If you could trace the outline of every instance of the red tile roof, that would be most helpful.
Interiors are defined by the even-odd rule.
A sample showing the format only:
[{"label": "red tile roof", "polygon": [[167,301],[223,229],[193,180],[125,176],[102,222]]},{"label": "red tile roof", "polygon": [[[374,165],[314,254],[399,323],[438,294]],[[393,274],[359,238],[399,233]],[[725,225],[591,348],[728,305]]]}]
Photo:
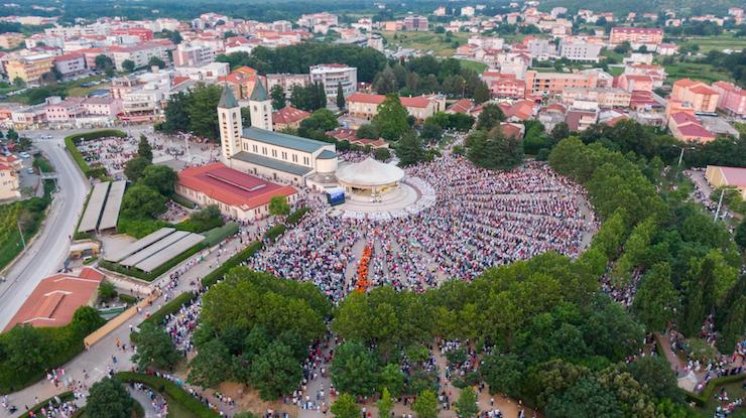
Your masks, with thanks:
[{"label": "red tile roof", "polygon": [[452,105],[448,107],[447,111],[455,113],[468,113],[474,106],[474,101],[467,99],[460,99],[452,104]]},{"label": "red tile roof", "polygon": [[253,209],[268,204],[272,197],[279,196],[290,196],[296,193],[296,189],[291,186],[282,186],[227,167],[221,163],[213,163],[201,166],[186,168],[178,174],[178,183],[182,186],[206,195],[216,200],[228,205],[241,207],[245,209]]},{"label": "red tile roof", "polygon": [[742,187],[746,187],[746,168],[730,167],[720,167],[722,173],[725,178],[727,185],[731,186]]},{"label": "red tile roof", "polygon": [[8,324],[5,329],[5,332],[20,324],[29,324],[36,327],[58,327],[66,325],[72,320],[74,313],[78,308],[87,304],[94,298],[101,281],[105,278],[104,274],[92,268],[86,267],[76,276],[72,274],[57,274],[44,279],[40,282]]},{"label": "red tile roof", "polygon": [[309,112],[295,108],[290,106],[286,106],[286,107],[272,113],[272,119],[274,124],[292,124],[303,120],[307,118],[311,115]]},{"label": "red tile roof", "polygon": [[[385,95],[369,94],[357,92],[350,95],[347,100],[348,103],[364,103],[380,105],[385,99]],[[430,104],[430,99],[425,96],[418,96],[416,97],[400,97],[400,101],[404,107],[425,108]]]}]

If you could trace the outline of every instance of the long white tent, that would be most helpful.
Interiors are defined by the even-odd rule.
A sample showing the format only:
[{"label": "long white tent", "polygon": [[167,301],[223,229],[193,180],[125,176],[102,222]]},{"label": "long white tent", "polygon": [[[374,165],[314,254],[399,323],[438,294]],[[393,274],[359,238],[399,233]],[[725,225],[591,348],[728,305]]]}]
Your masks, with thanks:
[{"label": "long white tent", "polygon": [[175,232],[175,228],[162,228],[126,246],[118,251],[114,251],[110,254],[104,255],[104,260],[112,262],[118,262],[130,256]]},{"label": "long white tent", "polygon": [[135,265],[136,268],[149,273],[175,257],[191,248],[204,240],[204,236],[197,234],[190,233],[182,239],[154,254],[148,258]]},{"label": "long white tent", "polygon": [[103,230],[115,228],[118,222],[119,214],[126,185],[126,181],[122,180],[113,182],[111,185],[98,229]]},{"label": "long white tent", "polygon": [[96,229],[101,215],[109,187],[112,182],[102,182],[95,185],[91,193],[86,207],[80,222],[78,231],[83,232],[89,232]]}]

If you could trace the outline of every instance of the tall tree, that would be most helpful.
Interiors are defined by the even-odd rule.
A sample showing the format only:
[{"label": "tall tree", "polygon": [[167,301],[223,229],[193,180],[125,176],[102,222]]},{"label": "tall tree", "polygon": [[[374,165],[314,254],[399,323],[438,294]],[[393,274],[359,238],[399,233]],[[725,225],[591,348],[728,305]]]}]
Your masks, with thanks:
[{"label": "tall tree", "polygon": [[396,76],[392,68],[387,65],[385,69],[378,73],[375,78],[373,83],[373,87],[378,94],[388,95],[389,94],[396,93],[398,90],[398,84]]},{"label": "tall tree", "polygon": [[152,164],[153,156],[152,148],[147,138],[144,134],[141,134],[138,145],[138,157],[145,159]]},{"label": "tall tree", "polygon": [[418,396],[411,407],[415,411],[417,418],[437,418],[438,414],[438,403],[436,395],[432,390],[423,390]]},{"label": "tall tree", "polygon": [[122,68],[126,71],[130,73],[134,71],[135,69],[135,65],[136,65],[134,61],[127,59],[122,62]]},{"label": "tall tree", "polygon": [[331,367],[332,379],[335,387],[340,391],[350,393],[357,396],[369,396],[376,392],[378,384],[377,379],[378,365],[373,353],[358,342],[353,342],[347,341],[337,348]]},{"label": "tall tree", "polygon": [[391,395],[388,389],[384,387],[382,391],[381,397],[376,403],[379,413],[379,418],[389,418],[390,414],[393,409],[394,405]]},{"label": "tall tree", "polygon": [[286,105],[286,97],[285,92],[282,86],[276,83],[270,90],[270,96],[272,101],[272,105],[275,110],[283,109]]},{"label": "tall tree", "polygon": [[137,182],[141,177],[144,171],[151,164],[146,158],[136,157],[129,160],[125,165],[124,173],[131,182]]},{"label": "tall tree", "polygon": [[417,164],[425,159],[425,151],[422,142],[417,134],[413,130],[409,130],[401,136],[401,139],[397,142],[395,150],[396,154],[400,161],[400,166],[405,167],[411,165]]},{"label": "tall tree", "polygon": [[205,387],[212,387],[228,379],[231,375],[231,367],[230,354],[227,347],[218,339],[214,339],[198,347],[197,354],[190,364],[191,368],[188,378],[189,382]]},{"label": "tall tree", "polygon": [[222,87],[215,85],[209,85],[199,84],[192,90],[190,99],[187,110],[190,120],[190,130],[196,134],[203,137],[215,140],[220,139],[217,112],[217,108],[222,92]]},{"label": "tall tree", "polygon": [[291,348],[282,343],[273,343],[255,358],[251,366],[251,379],[254,385],[259,391],[260,395],[263,400],[274,400],[293,391],[301,381],[302,377],[302,369],[299,363],[295,360]]},{"label": "tall tree", "polygon": [[483,107],[481,112],[478,117],[477,122],[477,129],[484,129],[489,131],[499,125],[501,122],[505,120],[505,116],[502,110],[498,105],[493,103],[489,103]]},{"label": "tall tree", "polygon": [[471,418],[476,417],[479,412],[479,408],[477,404],[477,395],[472,387],[469,386],[462,389],[460,396],[455,404],[455,408],[460,418]]},{"label": "tall tree", "polygon": [[356,402],[354,397],[347,393],[341,393],[335,402],[331,405],[331,411],[335,417],[340,418],[360,418],[361,414],[361,411]]},{"label": "tall tree", "polygon": [[86,404],[86,416],[93,418],[131,418],[134,402],[124,386],[119,380],[107,377],[100,381],[93,384],[90,389]]},{"label": "tall tree", "polygon": [[165,121],[159,126],[163,131],[171,133],[176,132],[187,132],[190,128],[190,122],[188,108],[191,96],[184,92],[179,92],[170,96],[165,112]]},{"label": "tall tree", "polygon": [[638,290],[633,303],[633,311],[642,323],[651,331],[663,331],[669,322],[673,319],[679,305],[679,294],[675,289],[671,280],[671,269],[669,263],[661,263],[653,266],[651,270],[644,276]]},{"label": "tall tree", "polygon": [[337,108],[341,110],[346,108],[346,102],[341,82],[338,82],[337,87],[336,98],[336,102]]},{"label": "tall tree", "polygon": [[269,208],[268,206],[269,212],[272,216],[287,216],[290,212],[290,207],[285,196],[275,196],[270,199]]},{"label": "tall tree", "polygon": [[122,215],[131,219],[155,218],[166,211],[166,198],[162,196],[159,192],[142,184],[136,184],[128,188],[124,195],[122,202]]},{"label": "tall tree", "polygon": [[170,167],[163,165],[149,165],[144,169],[140,178],[139,182],[157,191],[163,196],[170,197],[174,194],[176,182],[178,177],[175,171]]},{"label": "tall tree", "polygon": [[139,369],[144,371],[152,367],[169,370],[176,364],[180,357],[170,337],[162,328],[149,323],[144,323],[140,328],[136,338],[137,347],[137,351],[133,357],[133,361],[138,365]]},{"label": "tall tree", "polygon": [[397,141],[410,129],[407,121],[408,113],[405,107],[402,104],[397,94],[388,94],[385,99],[378,107],[377,115],[373,118],[372,123],[374,127],[378,130],[382,138],[388,141]]}]

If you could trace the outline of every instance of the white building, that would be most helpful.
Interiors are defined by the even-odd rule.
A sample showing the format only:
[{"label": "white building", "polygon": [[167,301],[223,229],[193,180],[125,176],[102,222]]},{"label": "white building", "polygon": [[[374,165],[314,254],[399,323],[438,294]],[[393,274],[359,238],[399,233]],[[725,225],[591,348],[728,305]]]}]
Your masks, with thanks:
[{"label": "white building", "polygon": [[599,56],[603,46],[600,44],[596,44],[585,42],[561,42],[559,46],[559,56],[574,61],[599,62]]},{"label": "white building", "polygon": [[323,64],[310,67],[310,78],[312,83],[319,82],[323,84],[328,100],[334,101],[336,99],[338,84],[341,83],[344,96],[346,97],[357,91],[357,68],[348,66],[343,64]]},{"label": "white building", "polygon": [[177,47],[173,54],[174,65],[178,67],[199,67],[213,62],[215,57],[215,52],[210,48],[206,46],[181,43]]},{"label": "white building", "polygon": [[337,166],[337,156],[334,144],[278,133],[271,131],[272,123],[272,112],[271,101],[261,83],[257,83],[249,101],[251,115],[252,127],[243,128],[241,117],[240,106],[229,88],[224,89],[218,107],[218,112],[222,149],[222,158],[225,165],[246,173],[311,187],[322,190],[324,185],[337,182],[334,176]]}]

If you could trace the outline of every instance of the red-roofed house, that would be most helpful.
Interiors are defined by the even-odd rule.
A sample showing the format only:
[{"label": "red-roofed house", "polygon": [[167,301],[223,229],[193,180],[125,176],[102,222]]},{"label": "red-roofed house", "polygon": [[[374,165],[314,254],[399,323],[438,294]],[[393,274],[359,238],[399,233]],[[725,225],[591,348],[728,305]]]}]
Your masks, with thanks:
[{"label": "red-roofed house", "polygon": [[72,77],[86,72],[86,62],[84,54],[79,52],[74,52],[54,57],[54,63],[56,70],[64,77]]},{"label": "red-roofed house", "polygon": [[234,70],[226,76],[219,78],[219,82],[227,84],[233,92],[235,98],[239,100],[248,100],[248,99],[253,91],[257,79],[261,79],[256,70],[247,66],[243,66]]},{"label": "red-roofed house", "polygon": [[673,83],[671,95],[671,99],[683,102],[689,103],[695,112],[715,112],[721,95],[714,89],[702,82],[684,78]]},{"label": "red-roofed house", "polygon": [[[445,110],[445,97],[437,95],[427,96],[426,95],[413,97],[400,97],[401,102],[411,116],[415,117],[418,121],[422,121],[438,112]],[[350,116],[371,120],[378,112],[378,107],[385,99],[385,95],[369,94],[357,92],[350,95],[347,99],[347,105]]]},{"label": "red-roofed house", "polygon": [[312,113],[289,106],[283,108],[272,113],[272,120],[274,131],[280,131],[288,128],[297,129],[302,121],[309,117]]},{"label": "red-roofed house", "polygon": [[516,74],[503,73],[492,71],[485,71],[481,76],[482,80],[487,84],[493,97],[498,98],[504,98],[521,99],[525,97],[526,87],[525,81],[517,79]]},{"label": "red-roofed house", "polygon": [[460,99],[452,104],[446,109],[446,113],[452,113],[450,114],[460,113],[469,114],[475,105],[474,101],[470,99]]},{"label": "red-roofed house", "polygon": [[500,124],[503,134],[507,138],[513,138],[522,140],[525,132],[525,126],[519,123],[501,122]]},{"label": "red-roofed house", "polygon": [[597,122],[598,118],[598,112],[594,110],[589,110],[571,109],[566,113],[566,117],[565,121],[568,127],[571,132],[581,132]]},{"label": "red-roofed house", "polygon": [[294,187],[280,185],[230,168],[220,163],[212,163],[206,165],[186,168],[179,173],[175,193],[202,206],[217,205],[223,215],[239,220],[250,221],[261,219],[269,215],[269,204],[272,197],[279,196],[285,196],[290,204],[295,202],[298,196],[297,191]]},{"label": "red-roofed house", "polygon": [[677,112],[670,116],[668,125],[674,137],[682,141],[695,142],[710,142],[716,138],[715,134],[707,130],[693,114],[685,112]]},{"label": "red-roofed house", "polygon": [[653,92],[654,87],[654,81],[649,75],[635,74],[623,74],[617,78],[617,87],[628,92],[639,91]]},{"label": "red-roofed house", "polygon": [[335,139],[338,141],[346,141],[351,144],[363,147],[371,146],[371,149],[384,148],[389,148],[389,143],[380,138],[378,139],[356,138],[357,130],[348,128],[338,127],[331,131],[327,131],[326,135]]},{"label": "red-roofed house", "polygon": [[714,188],[727,187],[732,187],[737,189],[740,193],[743,199],[746,199],[746,168],[736,167],[712,166],[707,166],[705,176],[710,185]]},{"label": "red-roofed house", "polygon": [[107,277],[99,271],[89,267],[84,267],[78,275],[64,273],[51,276],[42,280],[37,286],[8,324],[4,331],[8,331],[17,325],[28,324],[35,327],[61,327],[70,323],[76,310],[83,306],[90,305],[95,301],[99,284]]}]

